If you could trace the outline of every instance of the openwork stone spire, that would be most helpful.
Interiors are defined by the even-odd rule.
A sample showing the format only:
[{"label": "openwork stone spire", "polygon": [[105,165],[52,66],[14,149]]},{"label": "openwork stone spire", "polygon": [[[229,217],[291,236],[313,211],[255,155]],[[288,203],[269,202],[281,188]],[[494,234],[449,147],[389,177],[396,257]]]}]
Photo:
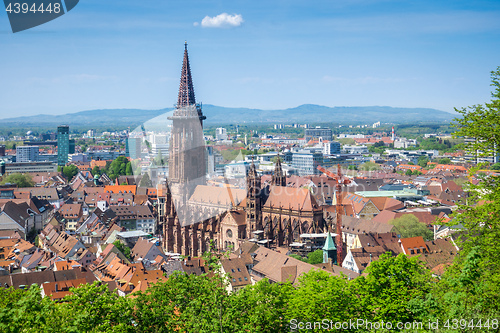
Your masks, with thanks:
[{"label": "openwork stone spire", "polygon": [[281,159],[278,153],[277,160],[275,166],[275,170],[273,175],[272,178],[272,185],[282,186],[286,186],[286,177],[282,169],[281,160]]},{"label": "openwork stone spire", "polygon": [[178,97],[177,108],[186,107],[190,105],[196,105],[195,96],[190,67],[187,48],[187,42],[185,42],[185,47],[181,77]]}]

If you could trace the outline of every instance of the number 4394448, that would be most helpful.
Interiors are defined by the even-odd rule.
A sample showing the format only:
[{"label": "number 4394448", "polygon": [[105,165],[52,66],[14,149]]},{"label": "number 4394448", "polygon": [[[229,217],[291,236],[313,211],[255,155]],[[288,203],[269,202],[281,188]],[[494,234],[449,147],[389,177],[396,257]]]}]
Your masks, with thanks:
[{"label": "number 4394448", "polygon": [[46,4],[42,3],[38,5],[34,3],[31,6],[27,3],[9,3],[7,7],[6,6],[6,10],[9,14],[12,13],[17,14],[21,13],[25,14],[30,13],[43,13],[45,12],[50,13],[54,13],[58,14],[61,10],[61,3],[52,3],[50,2]]},{"label": "number 4394448", "polygon": [[470,329],[493,329],[495,330],[499,328],[499,319],[486,319],[488,320],[474,319],[469,320],[463,319],[449,319],[445,321],[443,326],[448,329],[456,330],[469,328]]}]

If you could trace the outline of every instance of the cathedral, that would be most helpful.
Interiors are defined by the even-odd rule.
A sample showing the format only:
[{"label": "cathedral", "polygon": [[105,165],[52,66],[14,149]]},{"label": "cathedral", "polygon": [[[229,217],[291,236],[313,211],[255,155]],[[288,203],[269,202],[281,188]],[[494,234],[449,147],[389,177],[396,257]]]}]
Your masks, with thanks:
[{"label": "cathedral", "polygon": [[301,234],[328,232],[328,227],[322,210],[309,190],[304,188],[288,187],[279,157],[276,163],[271,183],[264,186],[253,162],[248,169],[245,189],[209,186],[206,182],[206,150],[203,133],[203,121],[207,118],[203,115],[201,104],[196,103],[188,55],[187,44],[185,45],[180,84],[176,108],[170,118],[172,122],[171,137],[169,145],[169,168],[167,182],[158,191],[158,211],[163,232],[163,246],[165,251],[190,256],[199,256],[209,249],[210,243],[215,244],[217,250],[238,249],[243,241],[252,241],[272,248],[301,243]]}]

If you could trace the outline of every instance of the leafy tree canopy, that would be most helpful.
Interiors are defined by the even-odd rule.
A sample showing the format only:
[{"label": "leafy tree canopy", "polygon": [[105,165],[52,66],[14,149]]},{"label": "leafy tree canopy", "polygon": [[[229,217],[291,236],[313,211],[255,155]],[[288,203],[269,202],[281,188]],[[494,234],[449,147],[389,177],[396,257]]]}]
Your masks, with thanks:
[{"label": "leafy tree canopy", "polygon": [[491,170],[496,170],[496,171],[500,170],[500,163],[496,163],[491,166]]},{"label": "leafy tree canopy", "polygon": [[142,177],[140,182],[139,185],[141,187],[152,187],[153,185],[148,173],[145,173]]},{"label": "leafy tree canopy", "polygon": [[62,168],[62,172],[68,181],[70,181],[77,173],[78,175],[79,170],[77,166],[72,164],[73,165],[65,166]]},{"label": "leafy tree canopy", "polygon": [[380,170],[380,165],[379,165],[376,163],[369,161],[370,162],[366,162],[360,165],[359,168],[361,170],[369,171]]},{"label": "leafy tree canopy", "polygon": [[466,151],[472,155],[489,156],[497,153],[498,147],[500,147],[500,119],[500,65],[496,70],[491,72],[491,84],[494,88],[491,101],[482,105],[475,105],[454,110],[462,116],[454,119],[453,127],[457,130],[452,134],[456,137],[463,137],[475,139],[464,144]]},{"label": "leafy tree canopy", "polygon": [[451,159],[449,158],[440,158],[438,161],[439,164],[449,164],[451,163]]},{"label": "leafy tree canopy", "polygon": [[0,183],[0,184],[4,185],[9,183],[12,184],[17,184],[18,187],[33,187],[35,184],[30,175],[29,174],[13,173],[11,174],[5,175]]},{"label": "leafy tree canopy", "polygon": [[307,262],[310,264],[318,264],[323,262],[323,251],[320,249],[315,250],[315,251],[308,253],[308,258]]},{"label": "leafy tree canopy", "polygon": [[417,164],[423,168],[427,167],[427,163],[431,161],[427,158],[428,157],[422,156],[420,157],[419,158]]},{"label": "leafy tree canopy", "polygon": [[121,252],[130,260],[132,259],[131,256],[131,249],[118,240],[117,239],[114,243],[113,241],[113,245]]},{"label": "leafy tree canopy", "polygon": [[411,214],[406,214],[402,216],[389,221],[390,224],[394,225],[398,233],[403,238],[407,238],[411,237],[422,236],[426,240],[433,240],[433,231],[429,230],[426,224],[419,221],[417,217]]},{"label": "leafy tree canopy", "polygon": [[123,175],[132,175],[132,167],[128,166],[131,162],[125,157],[123,156],[118,157],[118,158],[111,162],[111,163],[108,167],[107,165],[105,171],[111,179],[115,179],[120,176]]}]

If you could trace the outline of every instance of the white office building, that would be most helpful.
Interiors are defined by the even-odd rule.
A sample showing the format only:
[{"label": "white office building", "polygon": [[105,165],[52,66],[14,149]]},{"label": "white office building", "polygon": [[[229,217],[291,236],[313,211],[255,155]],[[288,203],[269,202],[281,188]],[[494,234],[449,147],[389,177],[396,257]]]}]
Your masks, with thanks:
[{"label": "white office building", "polygon": [[37,146],[20,146],[16,147],[16,163],[36,162],[38,161],[39,151],[39,147]]},{"label": "white office building", "polygon": [[224,141],[228,139],[228,137],[226,128],[221,128],[223,127],[216,129],[216,141]]}]

